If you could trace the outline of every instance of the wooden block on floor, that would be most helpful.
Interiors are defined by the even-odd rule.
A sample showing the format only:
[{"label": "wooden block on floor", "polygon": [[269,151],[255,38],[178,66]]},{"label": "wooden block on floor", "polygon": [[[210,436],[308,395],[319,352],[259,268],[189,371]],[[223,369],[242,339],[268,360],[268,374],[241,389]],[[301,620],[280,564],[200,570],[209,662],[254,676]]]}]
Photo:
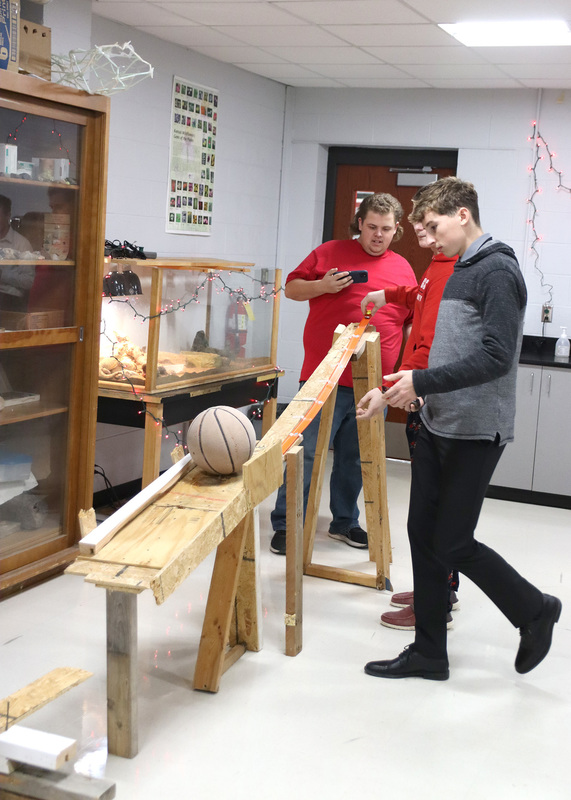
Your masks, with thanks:
[{"label": "wooden block on floor", "polygon": [[0,755],[16,762],[46,769],[56,770],[75,756],[76,748],[76,740],[54,734],[44,732],[19,725],[15,725],[8,730],[0,734]]},{"label": "wooden block on floor", "polygon": [[69,690],[92,676],[91,672],[85,670],[67,667],[63,667],[55,669],[33,682],[12,694],[0,700],[0,729],[5,730],[20,721]]},{"label": "wooden block on floor", "polygon": [[6,800],[111,800],[115,799],[116,789],[115,784],[106,779],[94,778],[74,773],[65,773],[57,771],[49,771],[22,765],[9,775],[0,775],[0,796]]}]

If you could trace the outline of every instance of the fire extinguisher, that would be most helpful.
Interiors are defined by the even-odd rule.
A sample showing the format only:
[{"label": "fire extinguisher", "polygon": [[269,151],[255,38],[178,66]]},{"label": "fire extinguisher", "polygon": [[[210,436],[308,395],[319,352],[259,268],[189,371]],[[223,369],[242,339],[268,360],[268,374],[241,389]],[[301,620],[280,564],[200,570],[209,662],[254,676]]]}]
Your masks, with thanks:
[{"label": "fire extinguisher", "polygon": [[230,303],[227,310],[226,321],[226,346],[236,357],[245,358],[246,354],[247,326],[247,313],[243,302],[239,300],[234,303]]}]

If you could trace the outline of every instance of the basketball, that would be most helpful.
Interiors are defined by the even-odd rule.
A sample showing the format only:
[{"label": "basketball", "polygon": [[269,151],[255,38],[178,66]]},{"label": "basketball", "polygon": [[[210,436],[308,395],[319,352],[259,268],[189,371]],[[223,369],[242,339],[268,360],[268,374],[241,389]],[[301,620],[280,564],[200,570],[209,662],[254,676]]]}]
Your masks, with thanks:
[{"label": "basketball", "polygon": [[212,407],[202,412],[192,421],[187,434],[187,446],[193,460],[201,469],[211,474],[228,475],[238,472],[246,461],[252,456],[256,442],[255,430],[250,420],[241,412],[231,407],[222,405]]}]

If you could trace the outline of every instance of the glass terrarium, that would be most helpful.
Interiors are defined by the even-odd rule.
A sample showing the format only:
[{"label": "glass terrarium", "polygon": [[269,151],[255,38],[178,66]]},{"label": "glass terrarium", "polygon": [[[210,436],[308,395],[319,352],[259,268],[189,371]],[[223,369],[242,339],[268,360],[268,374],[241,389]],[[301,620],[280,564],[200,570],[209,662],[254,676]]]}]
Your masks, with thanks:
[{"label": "glass terrarium", "polygon": [[106,263],[100,344],[100,388],[142,394],[171,393],[206,382],[250,374],[275,365],[277,342],[278,303],[274,293],[279,282],[279,270],[253,269],[251,265],[205,259],[177,260],[118,260]]}]

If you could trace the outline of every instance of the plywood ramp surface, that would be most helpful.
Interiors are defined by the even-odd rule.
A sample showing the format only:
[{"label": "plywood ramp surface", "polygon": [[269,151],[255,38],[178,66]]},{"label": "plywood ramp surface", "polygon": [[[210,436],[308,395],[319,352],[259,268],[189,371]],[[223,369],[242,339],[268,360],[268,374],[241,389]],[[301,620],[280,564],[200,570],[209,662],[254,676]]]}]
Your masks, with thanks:
[{"label": "plywood ramp surface", "polygon": [[178,554],[198,539],[203,531],[214,526],[220,530],[220,541],[234,528],[232,507],[237,504],[244,487],[241,476],[220,477],[207,475],[195,467],[183,476],[174,486],[145,509],[133,520],[116,533],[113,539],[88,560],[158,569],[162,569]]}]

